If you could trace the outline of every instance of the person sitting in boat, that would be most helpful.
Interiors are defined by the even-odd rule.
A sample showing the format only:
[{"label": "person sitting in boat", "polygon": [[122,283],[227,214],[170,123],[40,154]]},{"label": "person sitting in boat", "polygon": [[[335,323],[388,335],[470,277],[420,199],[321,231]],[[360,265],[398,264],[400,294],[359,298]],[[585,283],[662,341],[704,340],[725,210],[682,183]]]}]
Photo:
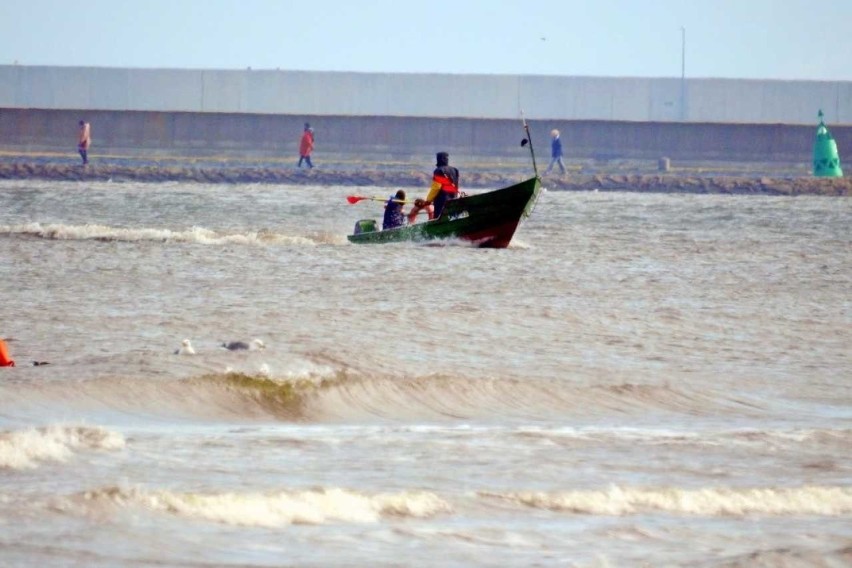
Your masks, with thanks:
[{"label": "person sitting in boat", "polygon": [[406,221],[406,217],[403,212],[403,208],[405,203],[406,195],[404,190],[398,190],[395,195],[389,198],[385,205],[385,209],[382,228],[384,230],[395,228],[404,225]]},{"label": "person sitting in boat", "polygon": [[436,156],[437,160],[436,168],[433,173],[432,183],[425,202],[434,206],[434,218],[439,218],[448,200],[458,198],[459,190],[459,174],[458,169],[449,165],[449,154],[446,152],[438,152]]},{"label": "person sitting in boat", "polygon": [[434,218],[434,207],[423,199],[417,198],[414,203],[414,205],[408,213],[408,223],[413,224],[417,222],[418,215],[421,213],[425,213],[430,221]]}]

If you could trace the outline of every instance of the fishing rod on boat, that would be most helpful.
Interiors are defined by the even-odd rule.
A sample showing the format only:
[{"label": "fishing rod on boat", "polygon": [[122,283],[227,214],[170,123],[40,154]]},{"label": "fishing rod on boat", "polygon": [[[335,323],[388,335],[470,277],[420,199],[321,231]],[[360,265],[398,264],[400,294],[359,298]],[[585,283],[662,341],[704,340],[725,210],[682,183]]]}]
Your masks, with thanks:
[{"label": "fishing rod on boat", "polygon": [[521,115],[522,121],[526,136],[521,142],[522,147],[528,143],[531,155],[534,170],[536,177],[539,177],[534,152],[531,134],[530,133],[529,127],[525,118],[522,110],[520,111]]}]

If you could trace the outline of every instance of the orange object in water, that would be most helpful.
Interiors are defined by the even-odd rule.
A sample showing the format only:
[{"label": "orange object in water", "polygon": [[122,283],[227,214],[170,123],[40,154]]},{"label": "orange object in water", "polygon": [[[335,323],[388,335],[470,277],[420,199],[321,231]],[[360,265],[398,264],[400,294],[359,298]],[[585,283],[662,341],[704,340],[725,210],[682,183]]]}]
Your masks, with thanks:
[{"label": "orange object in water", "polygon": [[15,362],[10,357],[6,343],[0,338],[0,367],[15,367]]}]

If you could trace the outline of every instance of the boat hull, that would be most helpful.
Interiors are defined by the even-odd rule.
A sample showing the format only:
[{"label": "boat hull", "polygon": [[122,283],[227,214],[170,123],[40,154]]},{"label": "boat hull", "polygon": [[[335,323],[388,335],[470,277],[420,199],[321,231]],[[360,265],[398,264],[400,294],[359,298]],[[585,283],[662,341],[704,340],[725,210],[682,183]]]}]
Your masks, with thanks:
[{"label": "boat hull", "polygon": [[349,241],[356,244],[377,244],[410,241],[420,242],[448,239],[457,239],[470,242],[480,248],[505,248],[509,245],[522,218],[530,214],[541,189],[541,181],[537,176],[514,185],[489,192],[461,197],[447,202],[441,216],[437,219],[386,230],[361,232],[347,236]]}]

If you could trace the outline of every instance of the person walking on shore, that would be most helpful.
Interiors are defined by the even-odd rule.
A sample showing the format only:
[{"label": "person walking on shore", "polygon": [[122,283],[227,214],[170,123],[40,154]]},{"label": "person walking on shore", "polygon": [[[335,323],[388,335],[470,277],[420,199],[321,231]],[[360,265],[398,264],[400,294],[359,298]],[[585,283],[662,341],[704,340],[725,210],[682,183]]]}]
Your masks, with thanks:
[{"label": "person walking on shore", "polygon": [[314,138],[313,129],[311,128],[309,123],[305,123],[303,133],[300,142],[300,156],[298,164],[298,168],[302,166],[303,161],[307,163],[308,168],[314,168],[311,159],[311,155],[314,145]]},{"label": "person walking on shore", "polygon": [[78,151],[82,159],[82,165],[88,165],[88,151],[91,144],[91,125],[83,120],[79,120],[78,147]]},{"label": "person walking on shore", "polygon": [[566,169],[563,160],[563,152],[559,129],[552,129],[551,134],[552,139],[551,146],[551,160],[545,172],[546,173],[550,172],[554,165],[558,163],[562,174],[566,174]]}]

